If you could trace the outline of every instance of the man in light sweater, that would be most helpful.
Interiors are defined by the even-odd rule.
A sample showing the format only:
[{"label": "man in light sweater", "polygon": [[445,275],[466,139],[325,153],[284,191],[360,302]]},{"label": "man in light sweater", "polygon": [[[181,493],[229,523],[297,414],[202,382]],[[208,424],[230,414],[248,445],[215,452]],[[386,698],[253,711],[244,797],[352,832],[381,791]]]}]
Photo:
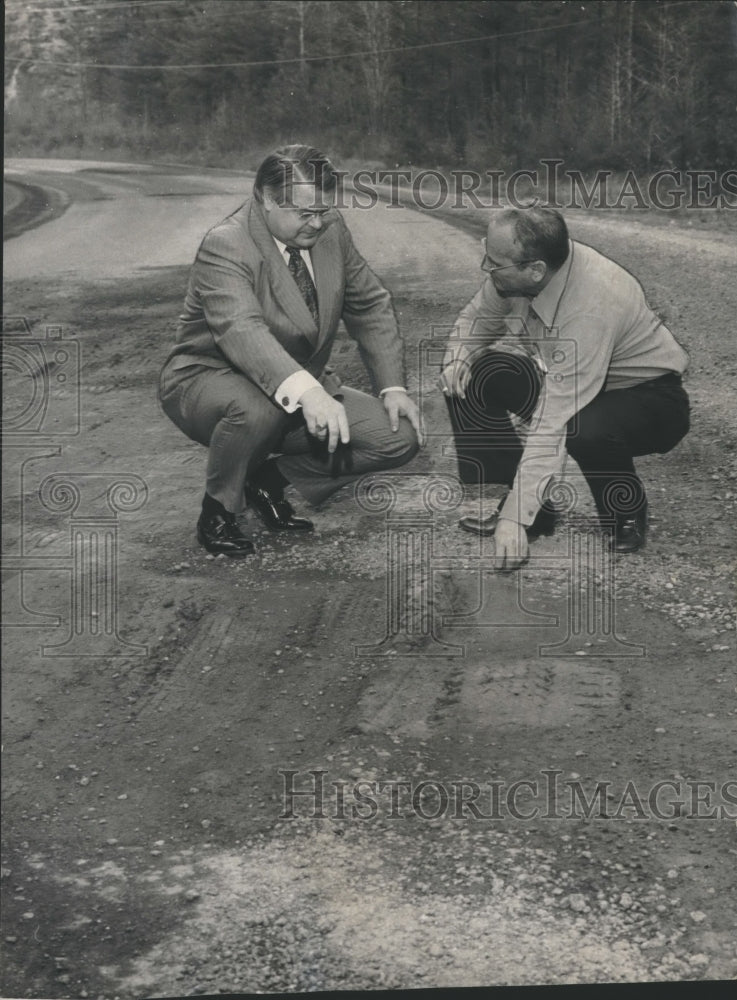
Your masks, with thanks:
[{"label": "man in light sweater", "polygon": [[517,569],[529,557],[528,539],[553,530],[556,511],[545,501],[553,479],[561,471],[566,452],[576,460],[589,485],[613,551],[634,552],[644,546],[647,532],[647,502],[644,486],[634,470],[633,457],[670,451],[689,430],[689,400],[680,380],[688,362],[686,353],[648,305],[641,285],[628,271],[588,246],[569,239],[564,218],[552,208],[500,209],[490,221],[481,267],[488,274],[479,291],[460,313],[448,342],[440,383],[449,406],[461,479],[466,483],[503,484],[510,488],[496,512],[462,518],[461,527],[478,535],[494,535],[497,568]]}]

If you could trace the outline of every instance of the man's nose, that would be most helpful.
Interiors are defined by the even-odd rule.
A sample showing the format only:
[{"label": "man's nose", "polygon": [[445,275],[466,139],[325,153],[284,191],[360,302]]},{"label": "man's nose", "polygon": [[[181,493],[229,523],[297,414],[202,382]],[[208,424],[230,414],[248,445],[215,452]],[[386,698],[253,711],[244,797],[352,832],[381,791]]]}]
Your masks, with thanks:
[{"label": "man's nose", "polygon": [[323,220],[321,215],[317,214],[310,218],[309,223],[312,228],[318,231],[323,227]]}]

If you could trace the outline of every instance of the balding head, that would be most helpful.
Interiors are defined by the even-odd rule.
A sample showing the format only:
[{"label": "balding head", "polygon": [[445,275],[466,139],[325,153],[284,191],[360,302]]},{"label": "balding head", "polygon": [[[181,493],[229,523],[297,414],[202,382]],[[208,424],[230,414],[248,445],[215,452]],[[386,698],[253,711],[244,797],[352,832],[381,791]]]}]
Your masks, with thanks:
[{"label": "balding head", "polygon": [[494,213],[489,227],[510,227],[522,260],[541,260],[553,271],[558,270],[567,258],[569,250],[569,238],[566,224],[561,214],[555,209],[533,207],[529,208],[506,208]]},{"label": "balding head", "polygon": [[498,294],[503,297],[523,296],[531,299],[542,291],[566,260],[569,252],[567,227],[560,213],[549,209],[504,209],[494,213],[491,218],[485,243],[486,253],[482,267],[488,274]]}]

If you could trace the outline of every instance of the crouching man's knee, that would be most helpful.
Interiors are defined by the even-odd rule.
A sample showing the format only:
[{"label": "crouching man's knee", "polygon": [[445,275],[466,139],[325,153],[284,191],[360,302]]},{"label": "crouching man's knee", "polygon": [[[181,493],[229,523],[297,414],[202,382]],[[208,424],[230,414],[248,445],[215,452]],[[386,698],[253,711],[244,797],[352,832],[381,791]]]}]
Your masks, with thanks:
[{"label": "crouching man's knee", "polygon": [[405,464],[412,460],[417,454],[420,448],[416,431],[408,419],[404,417],[400,417],[398,429],[396,432],[392,431],[393,442],[394,446],[392,450],[396,456],[395,464],[398,466]]},{"label": "crouching man's knee", "polygon": [[377,470],[397,468],[406,464],[412,460],[418,452],[420,447],[416,432],[409,420],[400,416],[397,431],[393,430],[386,424],[378,435],[374,436],[369,442],[361,442],[362,450],[364,447],[369,461]]}]

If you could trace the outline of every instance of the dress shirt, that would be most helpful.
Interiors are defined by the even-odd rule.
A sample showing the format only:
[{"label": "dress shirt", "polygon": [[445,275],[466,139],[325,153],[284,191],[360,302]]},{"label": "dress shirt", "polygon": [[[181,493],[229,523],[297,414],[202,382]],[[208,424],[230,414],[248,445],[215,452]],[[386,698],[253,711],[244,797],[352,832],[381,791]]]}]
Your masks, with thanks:
[{"label": "dress shirt", "polygon": [[524,447],[514,484],[499,514],[529,527],[543,501],[546,484],[563,468],[567,422],[602,390],[609,391],[626,388],[671,372],[682,373],[687,366],[688,356],[646,301],[642,286],[629,272],[589,246],[571,240],[568,259],[539,294],[530,300],[522,297],[502,298],[497,293],[490,276],[460,314],[450,341],[456,337],[470,349],[497,342],[510,333],[520,347],[538,362],[544,374],[539,401],[526,429]]},{"label": "dress shirt", "polygon": [[[275,399],[287,413],[293,413],[300,406],[299,401],[303,393],[321,384],[307,370],[301,369],[286,378],[278,387],[275,393]],[[315,277],[310,252],[300,249],[300,254],[314,283]],[[289,250],[286,244],[274,237],[274,241],[288,267],[290,261]]]},{"label": "dress shirt", "polygon": [[[278,386],[274,397],[280,406],[288,413],[294,413],[301,405],[299,401],[304,392],[321,384],[306,370],[302,369],[289,376]],[[274,236],[273,239],[283,258],[288,267],[290,259],[288,246]],[[314,284],[315,278],[310,252],[300,249],[300,254],[307,267]],[[407,391],[402,387],[392,387],[381,389],[380,397],[390,391]]]}]

